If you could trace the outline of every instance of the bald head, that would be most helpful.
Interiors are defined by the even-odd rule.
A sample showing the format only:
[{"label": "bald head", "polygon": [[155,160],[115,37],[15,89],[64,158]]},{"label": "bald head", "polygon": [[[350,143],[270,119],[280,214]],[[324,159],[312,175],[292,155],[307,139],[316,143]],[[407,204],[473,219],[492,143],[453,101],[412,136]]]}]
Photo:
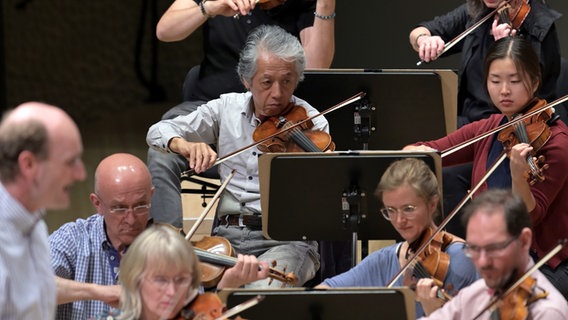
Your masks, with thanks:
[{"label": "bald head", "polygon": [[[149,211],[149,207],[154,189],[151,182],[151,176],[144,162],[135,156],[124,153],[116,153],[102,160],[96,170],[95,175],[95,192],[90,194],[90,199],[99,214],[103,215],[107,235],[114,247],[120,251],[130,244],[146,227]],[[116,213],[117,208],[128,210],[121,214]],[[141,210],[135,210],[142,207],[146,207]]]},{"label": "bald head", "polygon": [[42,124],[46,129],[50,137],[57,138],[65,137],[80,138],[80,134],[77,126],[75,123],[67,113],[58,107],[38,102],[28,102],[20,105],[10,112],[7,115],[4,122],[8,125],[21,126],[31,122],[36,122]]},{"label": "bald head", "polygon": [[83,164],[80,158],[83,151],[80,133],[77,126],[67,113],[58,107],[38,102],[27,102],[6,113],[0,125],[0,178],[7,187],[10,193],[20,201],[27,208],[32,211],[40,208],[59,209],[67,207],[69,203],[69,189],[74,182],[84,180],[86,175]]},{"label": "bald head", "polygon": [[94,187],[95,193],[102,197],[106,197],[118,190],[122,190],[134,188],[152,189],[151,177],[149,171],[144,162],[137,157],[133,155],[125,153],[117,153],[107,157],[100,162],[95,173],[95,183]]}]

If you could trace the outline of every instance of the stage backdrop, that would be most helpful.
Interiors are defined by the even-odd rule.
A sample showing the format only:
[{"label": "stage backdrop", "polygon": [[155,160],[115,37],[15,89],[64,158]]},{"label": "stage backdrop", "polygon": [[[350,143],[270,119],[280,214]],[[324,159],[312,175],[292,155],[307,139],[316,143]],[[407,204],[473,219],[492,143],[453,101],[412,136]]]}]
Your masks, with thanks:
[{"label": "stage backdrop", "polygon": [[[48,214],[48,224],[51,230],[64,222],[92,213],[93,209],[88,200],[88,194],[92,189],[92,177],[96,164],[109,153],[121,151],[134,153],[145,160],[147,147],[144,138],[148,126],[157,121],[162,113],[181,100],[181,86],[187,70],[202,59],[201,32],[183,41],[175,43],[159,43],[154,36],[155,22],[173,1],[169,0],[96,0],[90,1],[68,0],[2,0],[0,4],[0,109],[12,107],[29,100],[40,100],[63,107],[79,122],[84,139],[86,164],[89,179],[73,188],[73,207],[61,215]],[[400,68],[407,69],[416,68],[417,56],[408,43],[408,34],[415,24],[446,12],[462,3],[464,0],[438,0],[430,1],[408,0],[390,1],[364,0],[337,0],[336,45],[334,68],[362,68],[371,69]],[[568,57],[568,17],[563,17],[557,24],[564,57]],[[458,56],[428,64],[423,68],[458,68]],[[568,0],[548,0],[549,4],[558,11],[568,14]]]},{"label": "stage backdrop", "polygon": [[[161,0],[108,0],[86,1],[64,0],[43,1],[35,0],[5,0],[1,2],[0,16],[4,36],[0,38],[4,68],[0,68],[0,90],[2,107],[11,106],[30,99],[42,100],[61,105],[77,116],[97,116],[101,111],[125,108],[132,105],[162,100],[179,101],[181,84],[186,71],[201,59],[200,33],[179,43],[152,43],[154,22],[172,2]],[[429,1],[407,0],[385,2],[373,0],[346,1],[337,0],[335,68],[416,68],[417,57],[408,44],[408,33],[416,23],[443,13],[461,4],[464,0],[443,0]],[[568,18],[564,17],[557,23],[564,55],[568,55]],[[426,68],[458,68],[458,56],[427,64]],[[560,12],[568,13],[568,2],[564,0],[548,0],[549,4]]]}]

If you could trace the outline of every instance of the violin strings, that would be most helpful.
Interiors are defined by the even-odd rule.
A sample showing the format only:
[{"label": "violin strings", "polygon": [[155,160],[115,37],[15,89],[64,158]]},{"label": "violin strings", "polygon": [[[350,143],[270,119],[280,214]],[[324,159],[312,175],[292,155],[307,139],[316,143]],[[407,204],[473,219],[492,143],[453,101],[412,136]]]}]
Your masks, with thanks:
[{"label": "violin strings", "polygon": [[312,152],[318,152],[320,151],[314,143],[296,127],[297,128],[295,128],[291,130],[290,134],[295,142],[299,144],[305,151]]},{"label": "violin strings", "polygon": [[431,276],[420,262],[417,262],[415,266],[414,267],[414,271],[415,275],[419,278],[430,278]]},{"label": "violin strings", "polygon": [[[528,136],[528,132],[527,132],[525,124],[523,122],[519,122],[514,124],[515,131],[520,142],[529,143],[530,143]],[[537,172],[540,170],[532,160],[532,153],[527,154],[527,162],[530,168],[530,172]]]}]

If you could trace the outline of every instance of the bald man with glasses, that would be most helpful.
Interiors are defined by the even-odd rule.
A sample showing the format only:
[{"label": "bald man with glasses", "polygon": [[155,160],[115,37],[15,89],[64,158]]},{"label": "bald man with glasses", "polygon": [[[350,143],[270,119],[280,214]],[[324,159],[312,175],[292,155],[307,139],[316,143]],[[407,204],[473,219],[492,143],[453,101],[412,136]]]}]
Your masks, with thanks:
[{"label": "bald man with glasses", "polygon": [[[533,234],[531,230],[531,220],[524,202],[517,196],[506,190],[490,189],[474,199],[464,212],[463,221],[466,226],[466,244],[463,249],[466,256],[470,257],[482,278],[462,290],[451,300],[442,307],[424,319],[472,319],[480,314],[477,319],[502,319],[499,310],[487,310],[481,313],[493,297],[505,292],[509,287],[519,279],[535,264],[529,254]],[[568,319],[568,303],[564,298],[540,271],[536,270],[529,275],[536,280],[536,285],[530,294],[528,307],[529,319],[540,319],[553,320]],[[437,289],[430,280],[419,280],[416,293],[419,299],[431,296]]]},{"label": "bald man with glasses", "polygon": [[[80,219],[67,223],[50,235],[49,239],[51,255],[51,263],[56,276],[58,306],[56,319],[89,319],[111,312],[111,307],[118,307],[121,288],[117,283],[121,258],[135,238],[147,228],[149,221],[150,202],[154,191],[149,171],[143,161],[131,154],[117,153],[104,158],[97,167],[94,178],[94,191],[89,195],[90,201],[98,212],[85,219]],[[253,256],[239,256],[234,267],[226,270],[217,286],[219,288],[238,287],[248,282],[266,278],[269,270],[267,262],[260,262]],[[264,267],[259,272],[259,264]]]}]

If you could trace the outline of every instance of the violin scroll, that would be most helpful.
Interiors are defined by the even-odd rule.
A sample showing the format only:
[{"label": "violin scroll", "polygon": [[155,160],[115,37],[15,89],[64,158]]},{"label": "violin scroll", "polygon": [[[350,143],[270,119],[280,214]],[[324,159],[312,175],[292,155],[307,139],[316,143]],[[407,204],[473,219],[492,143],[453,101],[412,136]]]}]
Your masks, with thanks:
[{"label": "violin scroll", "polygon": [[535,182],[542,182],[545,180],[544,171],[545,170],[549,168],[548,164],[544,163],[545,159],[544,155],[540,155],[537,159],[530,162],[529,161],[529,165],[530,167],[533,162],[536,166],[529,171],[525,173],[525,177],[531,186],[535,184],[537,183]]}]

